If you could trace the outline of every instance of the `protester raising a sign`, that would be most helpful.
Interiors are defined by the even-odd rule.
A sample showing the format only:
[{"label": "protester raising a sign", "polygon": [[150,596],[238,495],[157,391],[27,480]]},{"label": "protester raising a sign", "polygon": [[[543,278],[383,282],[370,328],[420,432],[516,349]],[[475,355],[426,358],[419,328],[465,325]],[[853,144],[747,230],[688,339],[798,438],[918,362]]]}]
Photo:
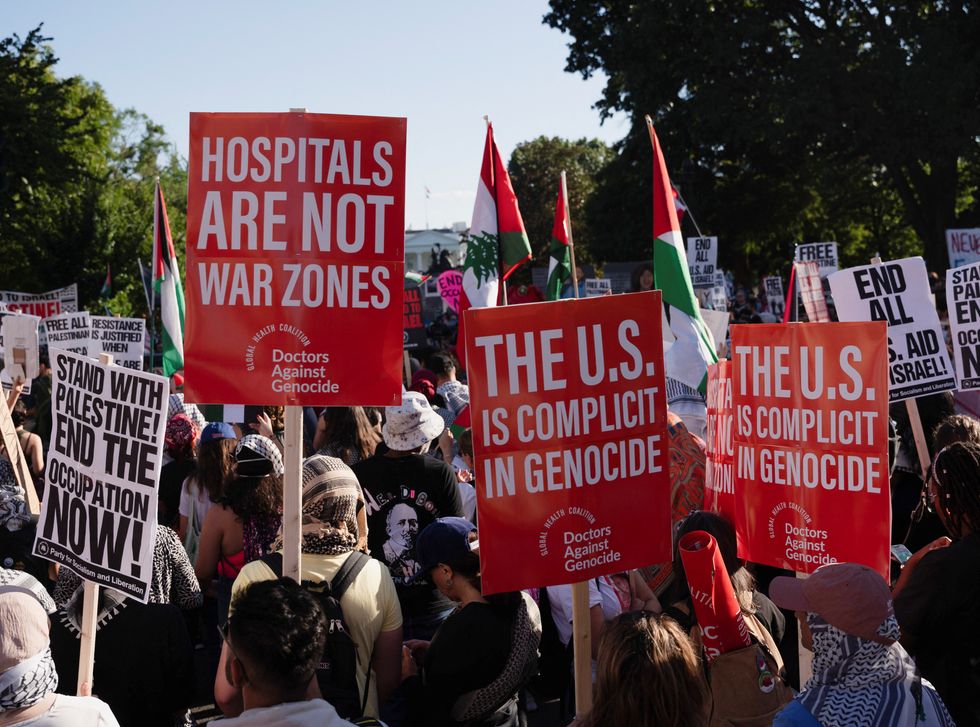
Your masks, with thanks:
[{"label": "protester raising a sign", "polygon": [[560,306],[537,304],[467,310],[465,315],[477,478],[483,593],[585,581],[603,575],[670,560],[671,514],[661,323],[660,291],[566,301]]},{"label": "protester raising a sign", "polygon": [[687,239],[687,250],[688,264],[693,288],[710,288],[714,287],[718,250],[718,237],[695,237]]},{"label": "protester raising a sign", "polygon": [[69,312],[76,312],[78,308],[78,302],[77,283],[65,287],[39,294],[10,291],[0,291],[0,303],[6,304],[7,310],[36,316],[43,319],[53,315]]},{"label": "protester raising a sign", "polygon": [[838,247],[836,242],[820,242],[797,245],[796,250],[796,262],[813,262],[817,264],[820,278],[826,278],[839,269],[838,254]]},{"label": "protester raising a sign", "polygon": [[957,268],[947,270],[946,293],[958,389],[963,390],[980,389],[980,262]]},{"label": "protester raising a sign", "polygon": [[974,263],[980,262],[980,227],[971,229],[956,229],[946,230],[946,238],[948,250],[950,268],[955,268]]},{"label": "protester raising a sign", "polygon": [[931,295],[925,263],[922,258],[914,257],[885,263],[862,266],[840,271],[828,278],[837,309],[841,321],[885,321],[888,325],[890,376],[889,398],[892,402],[953,389],[956,385],[953,367],[949,358],[939,320]]},{"label": "protester raising a sign", "polygon": [[15,381],[19,379],[25,382],[30,382],[39,375],[39,342],[38,329],[40,318],[30,315],[7,314],[3,316],[0,330],[2,337],[2,372],[4,381]]},{"label": "protester raising a sign", "polygon": [[726,359],[708,367],[705,482],[704,506],[706,510],[722,514],[731,522],[735,522],[733,422],[731,379],[731,362]]},{"label": "protester raising a sign", "polygon": [[141,371],[144,353],[145,323],[143,319],[113,317],[91,316],[92,335],[89,356],[95,359],[101,353],[112,354],[117,365]]},{"label": "protester raising a sign", "polygon": [[806,573],[832,562],[858,562],[888,575],[891,520],[888,460],[887,337],[883,323],[737,325],[732,328],[732,401],[735,417],[736,503],[739,556],[754,562]]},{"label": "protester raising a sign", "polygon": [[68,567],[86,580],[112,588],[145,603],[149,599],[157,511],[157,487],[162,459],[168,396],[168,380],[162,377],[105,364],[66,351],[51,349],[52,379],[52,435],[45,472],[46,492],[34,547],[34,554]]},{"label": "protester raising a sign", "polygon": [[187,307],[185,341],[185,395],[189,401],[301,405],[390,405],[400,401],[403,322],[405,119],[296,113],[191,113],[187,227]]},{"label": "protester raising a sign", "polygon": [[584,280],[585,284],[584,297],[588,298],[608,295],[612,295],[612,281],[607,278],[587,278]]},{"label": "protester raising a sign", "polygon": [[91,343],[91,320],[88,312],[82,311],[77,313],[65,313],[45,318],[43,325],[48,346],[88,356]]}]

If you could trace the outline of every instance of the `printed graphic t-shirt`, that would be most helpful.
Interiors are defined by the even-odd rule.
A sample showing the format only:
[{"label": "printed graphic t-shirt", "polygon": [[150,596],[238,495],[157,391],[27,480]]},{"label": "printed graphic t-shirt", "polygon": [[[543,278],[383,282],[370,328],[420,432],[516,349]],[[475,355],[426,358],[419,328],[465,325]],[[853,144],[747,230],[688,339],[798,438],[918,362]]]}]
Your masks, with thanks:
[{"label": "printed graphic t-shirt", "polygon": [[434,458],[414,454],[402,457],[374,456],[355,465],[353,469],[364,491],[369,532],[368,545],[372,555],[386,565],[396,587],[404,616],[408,618],[421,617],[451,609],[454,605],[440,594],[422,572],[416,557],[415,544],[420,531],[439,517],[462,516],[455,474],[450,466]]}]

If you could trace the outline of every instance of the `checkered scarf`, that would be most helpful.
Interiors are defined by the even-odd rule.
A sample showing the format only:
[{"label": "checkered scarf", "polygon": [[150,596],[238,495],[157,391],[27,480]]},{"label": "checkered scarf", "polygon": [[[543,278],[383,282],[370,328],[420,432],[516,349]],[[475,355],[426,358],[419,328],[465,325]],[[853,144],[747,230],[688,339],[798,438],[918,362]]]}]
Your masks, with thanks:
[{"label": "checkered scarf", "polygon": [[278,447],[269,439],[263,436],[255,434],[249,434],[242,438],[238,443],[235,450],[236,459],[247,459],[247,457],[241,457],[243,450],[247,449],[258,456],[271,462],[273,469],[273,473],[281,477],[284,473],[284,467],[281,453]]},{"label": "checkered scarf", "polygon": [[813,674],[798,699],[824,727],[914,725],[929,727],[953,727],[954,723],[941,700],[932,687],[917,676],[914,661],[897,641],[900,632],[897,620],[891,615],[878,630],[879,635],[897,640],[890,646],[844,633],[815,614],[808,614],[807,622],[813,637]]},{"label": "checkered scarf", "polygon": [[[357,547],[358,533],[356,518],[357,508],[360,497],[360,486],[353,471],[341,459],[320,455],[315,455],[306,459],[303,465],[302,548],[303,553],[334,555],[352,552]],[[281,549],[283,537],[281,529],[272,547],[273,551]]]}]

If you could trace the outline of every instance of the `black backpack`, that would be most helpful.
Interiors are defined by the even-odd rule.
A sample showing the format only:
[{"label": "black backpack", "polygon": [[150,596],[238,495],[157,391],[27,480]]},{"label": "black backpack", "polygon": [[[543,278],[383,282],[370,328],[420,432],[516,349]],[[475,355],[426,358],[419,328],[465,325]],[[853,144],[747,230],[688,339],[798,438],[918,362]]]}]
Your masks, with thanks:
[{"label": "black backpack", "polygon": [[[355,550],[347,559],[330,582],[302,580],[301,585],[318,598],[328,623],[328,633],[324,653],[316,672],[317,680],[323,699],[330,703],[342,718],[351,720],[362,717],[366,705],[370,681],[370,658],[367,671],[368,679],[363,697],[359,691],[357,681],[357,647],[347,627],[340,604],[341,598],[371,557]],[[279,577],[282,573],[282,554],[277,552],[265,556],[261,559]]]}]

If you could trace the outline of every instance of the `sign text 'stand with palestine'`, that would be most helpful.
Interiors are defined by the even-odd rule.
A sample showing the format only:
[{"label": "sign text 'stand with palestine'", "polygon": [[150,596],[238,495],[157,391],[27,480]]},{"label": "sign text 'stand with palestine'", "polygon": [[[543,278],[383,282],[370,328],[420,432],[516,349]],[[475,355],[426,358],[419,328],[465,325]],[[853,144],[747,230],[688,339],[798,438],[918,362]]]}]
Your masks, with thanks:
[{"label": "sign text 'stand with palestine'", "polygon": [[187,228],[187,306],[185,340],[185,395],[189,401],[301,405],[389,405],[399,402],[403,337],[404,203],[406,119],[298,113],[192,113],[191,117]]},{"label": "sign text 'stand with palestine'", "polygon": [[956,386],[955,376],[931,293],[925,263],[920,256],[842,270],[830,276],[829,281],[839,319],[843,321],[885,321],[888,326],[890,377],[889,398],[894,402],[952,389]]},{"label": "sign text 'stand with palestine'", "polygon": [[663,364],[661,294],[657,291],[559,302],[466,310],[467,357],[470,380],[484,592],[512,591],[527,587],[572,583],[670,559],[670,488]]},{"label": "sign text 'stand with palestine'", "polygon": [[149,600],[157,516],[158,484],[162,462],[169,384],[166,378],[117,366],[109,366],[64,350],[51,349],[52,379],[52,432],[45,470],[46,490],[33,553],[68,567],[87,580],[109,587],[145,603]]}]

